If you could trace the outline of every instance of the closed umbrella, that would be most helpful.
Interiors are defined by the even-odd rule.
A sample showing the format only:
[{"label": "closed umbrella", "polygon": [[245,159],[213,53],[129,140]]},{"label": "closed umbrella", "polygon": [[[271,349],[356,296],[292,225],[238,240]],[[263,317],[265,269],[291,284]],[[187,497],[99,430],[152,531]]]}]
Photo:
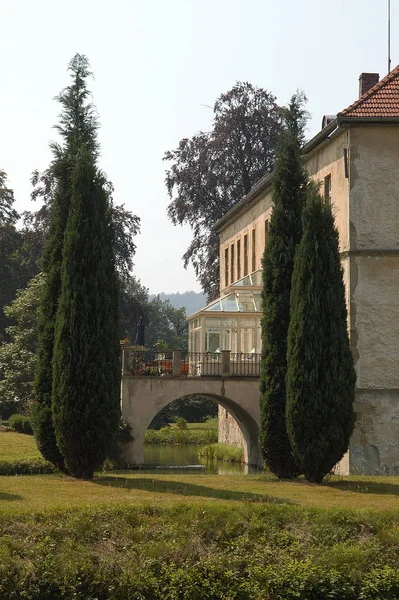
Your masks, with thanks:
[{"label": "closed umbrella", "polygon": [[138,346],[144,346],[145,344],[145,333],[144,328],[143,317],[140,317],[137,326],[135,341],[135,345]]}]

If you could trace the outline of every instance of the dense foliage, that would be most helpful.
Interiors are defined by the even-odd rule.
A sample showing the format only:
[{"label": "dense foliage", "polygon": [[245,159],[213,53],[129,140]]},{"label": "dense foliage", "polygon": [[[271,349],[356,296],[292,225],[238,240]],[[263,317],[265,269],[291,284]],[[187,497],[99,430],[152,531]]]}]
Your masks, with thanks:
[{"label": "dense foliage", "polygon": [[71,204],[64,239],[61,272],[61,290],[59,298],[55,328],[53,367],[52,413],[58,447],[63,455],[68,472],[77,478],[92,479],[95,469],[100,467],[114,444],[120,419],[120,357],[118,319],[118,289],[113,247],[113,232],[109,210],[108,198],[104,188],[104,180],[97,170],[91,153],[83,145],[78,153],[71,183]]},{"label": "dense foliage", "polygon": [[206,421],[210,417],[217,417],[218,413],[218,406],[217,402],[207,397],[199,395],[191,395],[175,400],[161,410],[152,421],[149,427],[151,428],[158,429],[168,423],[175,421],[179,417],[183,417],[187,422],[194,423],[198,423]]},{"label": "dense foliage", "polygon": [[26,258],[23,254],[23,247],[24,241],[23,232],[19,231],[16,226],[19,216],[17,212],[14,208],[14,198],[13,191],[7,186],[7,178],[5,172],[0,169],[0,343],[8,338],[6,332],[6,328],[12,324],[12,319],[8,318],[2,308],[9,304],[13,299],[18,288],[23,288],[29,278],[27,277]]},{"label": "dense foliage", "polygon": [[46,276],[42,294],[39,317],[38,355],[35,382],[35,401],[32,407],[32,423],[39,450],[45,458],[64,470],[64,459],[57,445],[54,429],[52,413],[54,328],[61,287],[61,268],[64,237],[71,201],[71,178],[78,150],[83,145],[92,153],[94,160],[98,153],[98,144],[96,138],[97,122],[93,106],[87,102],[89,95],[86,81],[90,74],[88,62],[85,57],[76,54],[69,66],[72,82],[57,98],[62,107],[57,127],[64,145],[52,144],[53,160],[49,168],[49,179],[52,202],[50,208],[50,219],[43,258],[43,269]]},{"label": "dense foliage", "polygon": [[33,435],[32,427],[31,426],[29,417],[25,415],[20,414],[16,413],[9,417],[9,426],[16,432],[25,434],[29,435]]},{"label": "dense foliage", "polygon": [[[91,75],[87,58],[77,54],[70,63],[71,84],[65,88],[57,98],[62,108],[56,128],[61,136],[61,144],[52,144],[53,160],[49,167],[43,174],[35,173],[32,181],[35,187],[33,197],[41,197],[44,202],[43,207],[34,215],[24,215],[36,231],[44,233],[45,243],[42,265],[46,278],[42,295],[39,322],[38,356],[35,383],[35,401],[32,408],[32,421],[36,440],[43,456],[62,469],[65,461],[59,447],[66,453],[66,446],[61,439],[59,410],[57,440],[55,435],[52,405],[54,394],[65,393],[65,388],[59,390],[58,385],[63,385],[61,371],[57,372],[57,386],[54,381],[53,362],[60,370],[71,364],[62,353],[67,351],[68,343],[62,334],[64,322],[69,318],[76,324],[76,316],[81,310],[81,316],[89,311],[87,304],[90,300],[90,295],[81,295],[78,302],[74,302],[65,286],[77,284],[77,269],[86,274],[90,264],[95,279],[95,261],[92,256],[75,255],[73,266],[71,260],[74,242],[81,250],[86,250],[80,236],[85,235],[92,237],[93,249],[99,252],[98,262],[104,269],[102,286],[108,289],[113,299],[111,305],[103,296],[104,308],[98,315],[102,317],[106,308],[109,322],[117,323],[117,316],[113,308],[117,306],[115,272],[115,266],[119,268],[120,278],[125,280],[132,265],[132,253],[136,249],[132,238],[137,232],[139,220],[121,207],[115,207],[112,200],[112,186],[98,170],[97,163],[99,148],[97,137],[98,122],[95,109],[89,101],[90,92],[87,87],[87,79]],[[114,397],[114,392],[107,388],[107,381],[115,390],[115,340],[120,334],[113,330],[108,342],[103,340],[111,333],[106,323],[102,340],[94,335],[101,348],[94,350],[103,358],[110,368],[110,373],[103,373],[105,397]],[[90,333],[84,328],[93,322],[82,319],[81,330],[71,331],[70,350],[74,356],[75,342],[71,341],[75,335],[86,335],[85,344],[90,343]],[[54,327],[62,291],[65,314],[57,318],[59,351],[58,358],[54,359],[55,332]],[[97,225],[104,220],[104,227],[99,229],[99,238],[95,241],[93,230],[87,223],[79,225],[76,219],[80,210],[80,218],[92,218]],[[110,428],[117,427],[118,420],[111,415],[109,421]],[[91,204],[95,199],[99,202],[100,217]],[[62,261],[70,267],[64,267],[63,288],[61,282]],[[86,200],[92,211],[86,214],[83,207]],[[111,441],[110,430],[106,423],[103,430]],[[89,476],[90,472],[85,466],[79,476]],[[80,179],[79,185],[76,165],[78,155]],[[68,223],[69,227],[68,245],[65,239]],[[74,231],[70,228],[72,222],[79,228]],[[93,303],[93,311],[98,310],[98,303]],[[111,272],[103,265],[111,263]],[[79,473],[76,464],[71,472]],[[88,181],[87,176],[93,176],[93,182]],[[113,357],[104,358],[108,351]],[[77,358],[82,361],[84,351]],[[104,242],[103,255],[100,242]],[[67,248],[70,256],[65,258]],[[75,269],[75,274],[70,269],[72,265]],[[83,369],[81,362],[77,370]],[[83,290],[88,293],[87,284]],[[76,310],[76,315],[68,312]]]},{"label": "dense foliage", "polygon": [[161,300],[157,295],[150,300],[149,291],[133,275],[121,282],[120,305],[120,339],[128,338],[132,344],[135,339],[139,318],[142,317],[145,328],[145,347],[152,350],[160,344],[166,349],[180,349],[186,353],[188,345],[188,332],[185,308],[174,308],[169,300]]},{"label": "dense foliage", "polygon": [[306,113],[303,107],[304,97],[298,93],[292,99],[289,107],[285,112],[285,127],[278,146],[276,166],[273,178],[273,212],[270,220],[268,242],[264,251],[263,264],[263,294],[261,379],[260,386],[261,394],[260,403],[261,413],[260,444],[264,459],[269,469],[279,477],[294,477],[300,473],[295,463],[286,429],[285,407],[286,403],[286,391],[285,384],[286,370],[287,338],[290,316],[290,294],[295,252],[302,236],[301,213],[305,201],[307,185],[307,174],[301,162],[300,151],[303,142]]},{"label": "dense foliage", "polygon": [[316,189],[311,186],[308,192],[308,198],[303,217],[303,236],[296,255],[292,281],[291,302],[291,315],[288,339],[287,369],[287,428],[296,462],[308,480],[320,483],[323,478],[343,456],[348,447],[355,420],[353,405],[355,393],[355,376],[347,329],[347,314],[342,270],[338,246],[338,234],[330,206],[324,204]]},{"label": "dense foliage", "polygon": [[33,382],[36,365],[37,327],[37,316],[39,305],[39,301],[44,281],[43,275],[39,274],[31,280],[26,288],[18,292],[16,297],[9,306],[4,308],[5,315],[9,318],[14,320],[15,325],[11,325],[5,330],[10,340],[0,346],[0,371],[3,378],[0,382],[0,414],[5,418],[17,410],[27,412],[33,400]]},{"label": "dense foliage", "polygon": [[183,257],[186,266],[191,260],[202,288],[209,298],[217,297],[219,288],[219,240],[212,227],[234,204],[250,191],[253,184],[273,168],[277,141],[281,128],[281,115],[274,96],[264,89],[255,87],[248,83],[237,82],[232,89],[220,96],[215,103],[213,110],[213,126],[210,132],[199,132],[190,139],[183,138],[175,150],[166,152],[164,159],[171,163],[166,175],[166,185],[172,201],[168,208],[168,215],[174,224],[188,223],[193,231],[193,239]]},{"label": "dense foliage", "polygon": [[[202,486],[182,482],[179,487],[187,495],[198,495],[195,503],[189,499],[172,507],[161,505],[139,505],[94,506],[42,514],[8,515],[1,517],[0,526],[5,532],[0,548],[0,595],[5,598],[23,598],[27,600],[52,600],[56,598],[96,598],[103,600],[222,600],[396,600],[399,596],[399,547],[397,541],[397,519],[395,515],[343,510],[319,511],[274,503],[273,499],[252,494],[236,494],[235,501],[229,500],[220,505],[204,501]],[[170,483],[140,477],[135,485],[148,493],[170,487]],[[97,481],[102,485],[116,485],[112,478]],[[235,497],[224,491],[226,499]],[[127,485],[123,478],[119,485]]]}]

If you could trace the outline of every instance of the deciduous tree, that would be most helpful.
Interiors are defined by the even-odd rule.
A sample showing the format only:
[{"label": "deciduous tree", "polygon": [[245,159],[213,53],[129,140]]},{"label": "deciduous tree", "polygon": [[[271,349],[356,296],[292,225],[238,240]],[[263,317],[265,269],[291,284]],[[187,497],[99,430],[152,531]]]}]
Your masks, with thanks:
[{"label": "deciduous tree", "polygon": [[353,406],[355,390],[355,376],[347,329],[347,316],[343,276],[338,247],[338,235],[330,205],[325,205],[313,185],[309,190],[309,196],[303,218],[303,236],[296,255],[291,289],[291,317],[288,337],[287,372],[287,427],[296,463],[309,481],[320,483],[324,477],[343,456],[348,447],[355,420]]},{"label": "deciduous tree", "polygon": [[188,223],[193,231],[193,239],[183,257],[185,267],[191,261],[202,288],[209,298],[217,296],[219,285],[219,240],[212,227],[234,204],[250,191],[253,184],[273,168],[277,141],[281,128],[281,113],[274,96],[265,90],[246,83],[237,82],[232,89],[220,96],[213,107],[213,126],[210,132],[199,132],[190,139],[183,138],[176,149],[165,153],[164,159],[171,163],[166,175],[166,185],[172,201],[168,208],[168,215],[174,224]]},{"label": "deciduous tree", "polygon": [[7,407],[13,406],[12,412],[27,412],[33,399],[33,382],[36,363],[37,329],[37,314],[39,306],[39,300],[44,281],[43,275],[39,274],[33,278],[25,289],[19,291],[15,299],[4,309],[7,317],[14,320],[15,324],[8,327],[7,331],[10,341],[0,346],[0,372],[3,378],[0,382],[0,413],[3,417],[7,417]]}]

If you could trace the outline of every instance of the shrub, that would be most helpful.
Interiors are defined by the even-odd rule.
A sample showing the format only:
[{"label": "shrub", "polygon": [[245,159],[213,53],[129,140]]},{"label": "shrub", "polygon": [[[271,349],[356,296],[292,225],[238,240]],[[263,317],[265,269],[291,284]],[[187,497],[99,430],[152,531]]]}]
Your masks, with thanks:
[{"label": "shrub", "polygon": [[187,421],[183,417],[179,417],[177,420],[176,424],[178,428],[182,430],[186,430],[187,428]]},{"label": "shrub", "polygon": [[210,444],[201,449],[198,453],[198,456],[203,458],[220,460],[228,462],[236,462],[241,463],[244,459],[243,452],[243,448],[236,446],[228,444],[218,443],[213,443],[215,444]]},{"label": "shrub", "polygon": [[5,475],[25,475],[48,474],[57,472],[56,467],[49,462],[41,458],[35,458],[37,459],[5,461],[0,461],[0,476]]},{"label": "shrub", "polygon": [[184,430],[180,429],[173,429],[169,427],[164,427],[159,430],[149,429],[146,431],[145,438],[145,444],[209,444],[217,442],[218,434],[217,430],[204,430],[192,431],[188,429]]},{"label": "shrub", "polygon": [[33,435],[33,433],[29,417],[23,415],[17,414],[12,414],[9,419],[9,425],[14,431],[30,435]]}]

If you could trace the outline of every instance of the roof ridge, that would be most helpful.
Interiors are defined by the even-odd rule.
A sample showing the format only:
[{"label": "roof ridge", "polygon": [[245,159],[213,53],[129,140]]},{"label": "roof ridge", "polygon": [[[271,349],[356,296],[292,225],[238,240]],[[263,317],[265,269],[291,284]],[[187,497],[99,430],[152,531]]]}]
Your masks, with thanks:
[{"label": "roof ridge", "polygon": [[357,108],[366,102],[373,96],[382,88],[391,82],[391,81],[399,76],[399,64],[394,69],[378,82],[364,94],[354,102],[346,108],[339,112],[337,116],[344,115],[348,113]]}]

